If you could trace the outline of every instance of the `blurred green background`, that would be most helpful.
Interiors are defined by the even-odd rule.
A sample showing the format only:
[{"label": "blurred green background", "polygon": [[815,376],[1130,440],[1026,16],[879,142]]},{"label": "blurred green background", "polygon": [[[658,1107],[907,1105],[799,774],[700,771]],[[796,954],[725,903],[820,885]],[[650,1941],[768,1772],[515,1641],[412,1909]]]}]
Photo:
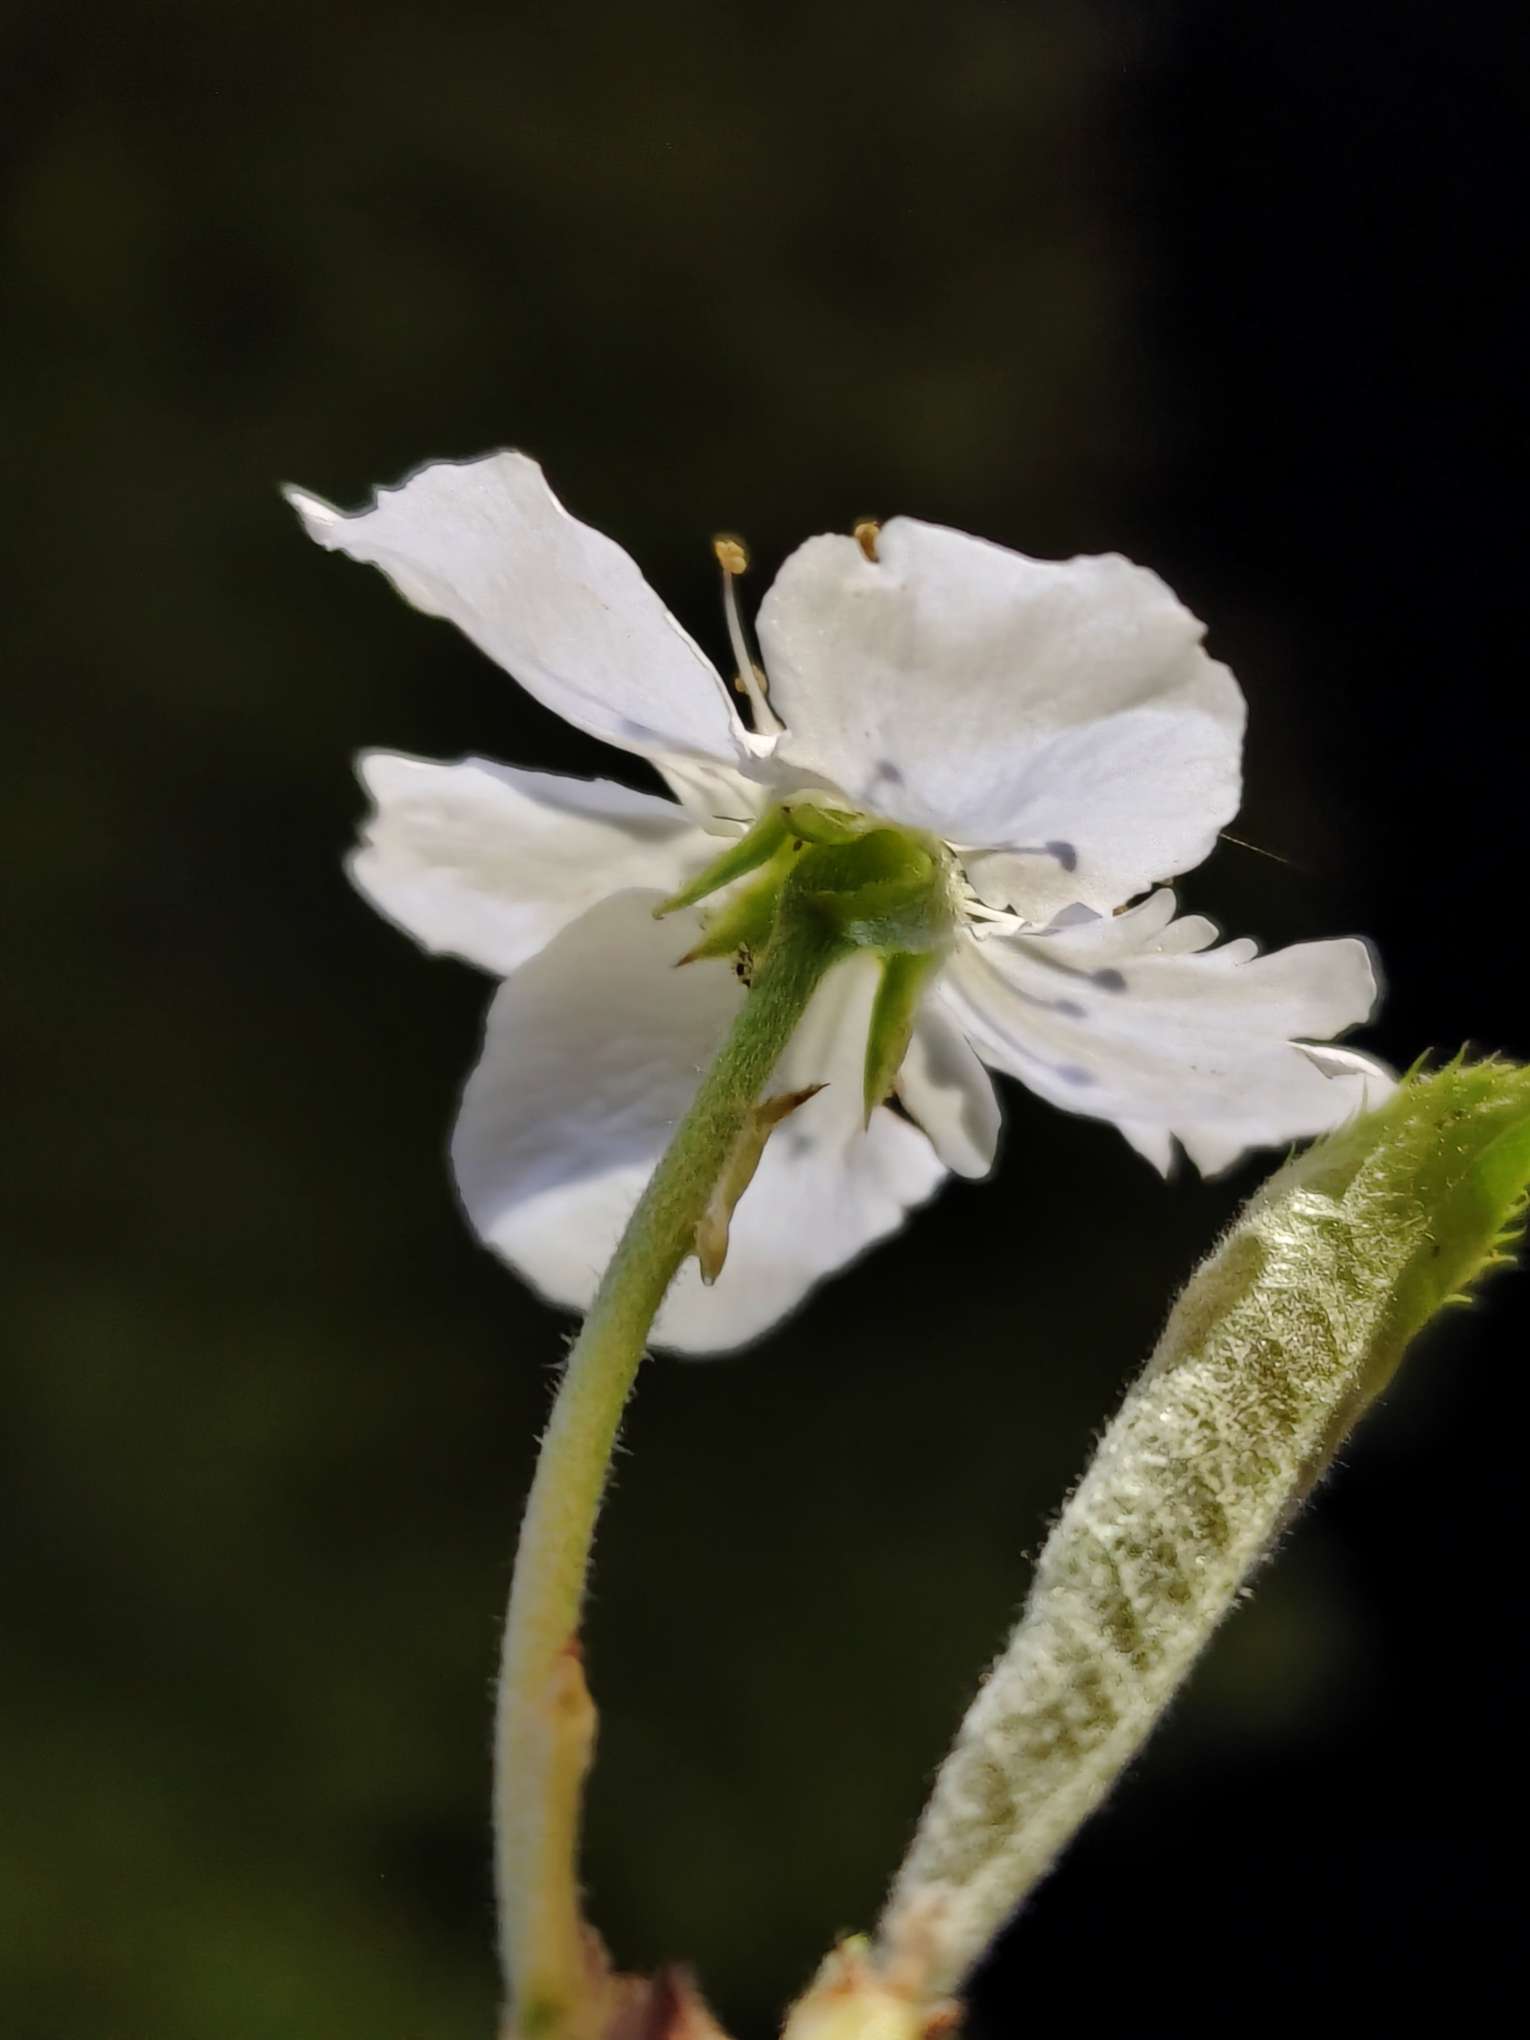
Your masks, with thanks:
[{"label": "blurred green background", "polygon": [[[275,491],[289,477],[349,504],[427,458],[524,445],[578,513],[627,544],[694,634],[723,656],[709,535],[744,531],[765,576],[804,534],[903,509],[1047,554],[1118,548],[1155,565],[1204,617],[1252,701],[1246,836],[1289,863],[1228,846],[1184,888],[1193,906],[1271,942],[1363,929],[1380,943],[1393,993],[1372,1041],[1396,1061],[1465,1039],[1530,1053],[1517,973],[1525,743],[1520,486],[1509,469],[1524,339],[1502,290],[1519,228],[1522,114],[1508,8],[954,0],[937,7],[449,6],[57,0],[3,15],[5,631],[12,760],[4,805],[9,1149],[0,1693],[0,2028],[9,2040],[445,2040],[489,2033],[494,2003],[485,1814],[489,1689],[515,1519],[564,1326],[474,1246],[453,1207],[442,1146],[488,988],[460,966],[424,961],[349,894],[338,864],[361,806],[347,760],[363,744],[597,772],[612,766],[450,633],[304,541]],[[868,1922],[956,1718],[1023,1591],[1029,1555],[1180,1280],[1260,1172],[1163,1187],[1112,1132],[1012,1094],[1005,1158],[741,1359],[647,1367],[600,1548],[588,1652],[604,1719],[588,1846],[592,1905],[624,1964],[689,1954],[741,2040],[760,2040],[835,1930]],[[1002,1949],[979,1990],[980,2027],[1208,2034],[1359,1991],[1378,2020],[1448,1986],[1458,2014],[1494,2009],[1515,1984],[1517,1901],[1498,1857],[1519,1831],[1501,1783],[1526,1693],[1504,1650],[1521,1588],[1524,1294],[1509,1280],[1419,1359],[1208,1660],[1168,1728]]]}]

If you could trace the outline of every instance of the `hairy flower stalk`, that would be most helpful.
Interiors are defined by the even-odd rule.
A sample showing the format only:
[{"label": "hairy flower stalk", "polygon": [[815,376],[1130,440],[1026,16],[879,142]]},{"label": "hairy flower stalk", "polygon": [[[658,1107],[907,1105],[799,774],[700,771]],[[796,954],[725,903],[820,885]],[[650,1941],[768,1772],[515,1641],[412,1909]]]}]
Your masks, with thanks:
[{"label": "hairy flower stalk", "polygon": [[880,832],[806,848],[781,877],[753,988],[621,1237],[564,1372],[533,1480],[518,1547],[502,1654],[495,1745],[496,1868],[502,1960],[510,1996],[508,2030],[520,2040],[595,2040],[608,2026],[610,1980],[581,1915],[576,1863],[580,1800],[594,1738],[594,1715],[582,1675],[577,1635],[593,1536],[620,1420],[660,1304],[681,1265],[693,1252],[722,1264],[728,1219],[779,1111],[756,1103],[825,973],[859,948],[937,940],[943,912],[944,876],[921,845],[897,832]]},{"label": "hairy flower stalk", "polygon": [[1159,1344],[1046,1542],[1020,1626],[974,1702],[940,1775],[880,1927],[883,1973],[916,1975],[926,2003],[960,1986],[995,1935],[1135,1755],[1247,1579],[1363,1409],[1388,1380],[1408,1339],[1502,1253],[1530,1182],[1530,1071],[1503,1064],[1457,1065],[1408,1082],[1387,1106],[1286,1165],[1257,1196],[1178,1300]]}]

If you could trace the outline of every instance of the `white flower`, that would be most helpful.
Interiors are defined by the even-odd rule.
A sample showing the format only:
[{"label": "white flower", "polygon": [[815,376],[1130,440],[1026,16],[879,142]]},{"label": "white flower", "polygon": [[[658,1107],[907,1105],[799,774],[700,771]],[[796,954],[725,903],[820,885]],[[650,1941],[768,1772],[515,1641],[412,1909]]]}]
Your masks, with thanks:
[{"label": "white flower", "polygon": [[508,453],[426,468],[352,517],[298,491],[290,496],[314,539],[379,566],[413,604],[454,622],[537,698],[584,731],[652,762],[677,799],[469,759],[450,765],[374,751],[359,766],[376,808],[349,869],[368,899],[428,949],[456,954],[502,979],[452,1142],[456,1183],[480,1235],[557,1304],[583,1305],[699,1077],[748,992],[724,960],[673,968],[707,920],[696,907],[656,921],[654,904],[684,887],[773,800],[806,790],[945,841],[962,874],[959,930],[924,996],[892,1109],[863,1114],[861,1068],[878,960],[863,952],[829,971],[773,1079],[772,1090],[826,1085],[773,1136],[737,1214],[723,1279],[707,1289],[689,1262],[660,1315],[655,1341],[684,1351],[728,1348],[763,1331],[932,1194],[948,1171],[979,1178],[992,1166],[1001,1116],[986,1063],[1070,1111],[1109,1119],[1161,1170],[1179,1142],[1202,1170],[1335,1126],[1391,1088],[1380,1066],[1347,1048],[1310,1047],[1367,1018],[1377,990],[1368,948],[1355,938],[1304,944],[1262,958],[1150,887],[1201,862],[1238,806],[1244,703],[1235,679],[1201,649],[1202,628],[1155,575],[1116,556],[1043,563],[954,531],[899,517],[876,533],[812,538],[788,559],[758,612],[770,705],[763,701],[734,615],[732,635],[760,726],[747,729],[722,678],[615,543],[568,515],[529,457]]}]

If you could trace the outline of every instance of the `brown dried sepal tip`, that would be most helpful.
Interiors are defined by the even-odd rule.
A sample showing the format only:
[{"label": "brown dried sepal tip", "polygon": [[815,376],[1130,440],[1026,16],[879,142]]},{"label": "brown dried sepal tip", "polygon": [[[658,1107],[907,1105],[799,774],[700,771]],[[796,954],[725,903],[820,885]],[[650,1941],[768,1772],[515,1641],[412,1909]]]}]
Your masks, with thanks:
[{"label": "brown dried sepal tip", "polygon": [[[665,1968],[652,1978],[612,1972],[598,1937],[591,1930],[589,1994],[577,2018],[557,2028],[561,2040],[639,2040],[730,2040],[709,2011],[689,1971],[675,1966]],[[507,2020],[501,2026],[498,2040],[539,2040]]]},{"label": "brown dried sepal tip", "polygon": [[567,1638],[553,1661],[548,1690],[550,1714],[577,1728],[580,1733],[593,1735],[594,1706],[586,1681],[582,1641],[577,1633]]},{"label": "brown dried sepal tip", "polygon": [[750,1107],[696,1229],[695,1247],[703,1283],[710,1287],[720,1275],[727,1255],[732,1217],[738,1203],[752,1181],[770,1134],[783,1120],[817,1095],[825,1085],[816,1083],[798,1090],[777,1095]]},{"label": "brown dried sepal tip", "polygon": [[736,577],[746,572],[750,563],[747,550],[741,541],[734,537],[723,535],[714,539],[714,554],[726,575]]},{"label": "brown dried sepal tip", "polygon": [[614,1979],[617,1990],[611,2019],[600,2040],[729,2040],[706,2005],[687,1970],[669,1966],[652,1979],[625,1976]]},{"label": "brown dried sepal tip", "polygon": [[861,519],[853,526],[853,534],[867,560],[872,563],[878,563],[877,542],[881,525],[874,519]]}]

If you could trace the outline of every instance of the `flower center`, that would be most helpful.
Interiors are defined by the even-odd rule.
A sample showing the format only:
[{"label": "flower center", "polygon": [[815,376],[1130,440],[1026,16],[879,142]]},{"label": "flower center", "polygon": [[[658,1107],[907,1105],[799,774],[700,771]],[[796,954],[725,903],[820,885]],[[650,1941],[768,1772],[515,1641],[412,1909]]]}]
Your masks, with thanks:
[{"label": "flower center", "polygon": [[768,938],[788,894],[794,910],[819,914],[851,945],[887,954],[943,952],[956,926],[959,870],[948,848],[933,836],[837,805],[810,791],[777,802],[685,887],[654,909],[656,918],[727,892],[708,915],[704,936],[684,960],[729,955],[744,947],[756,953]]},{"label": "flower center", "polygon": [[726,958],[746,985],[781,928],[815,921],[846,954],[862,949],[876,956],[882,968],[866,1043],[864,1086],[867,1120],[890,1093],[908,1046],[923,991],[952,941],[958,918],[958,869],[948,848],[932,836],[840,807],[810,792],[777,803],[688,886],[655,909],[656,917],[727,892],[708,917],[702,937],[679,962]]}]

